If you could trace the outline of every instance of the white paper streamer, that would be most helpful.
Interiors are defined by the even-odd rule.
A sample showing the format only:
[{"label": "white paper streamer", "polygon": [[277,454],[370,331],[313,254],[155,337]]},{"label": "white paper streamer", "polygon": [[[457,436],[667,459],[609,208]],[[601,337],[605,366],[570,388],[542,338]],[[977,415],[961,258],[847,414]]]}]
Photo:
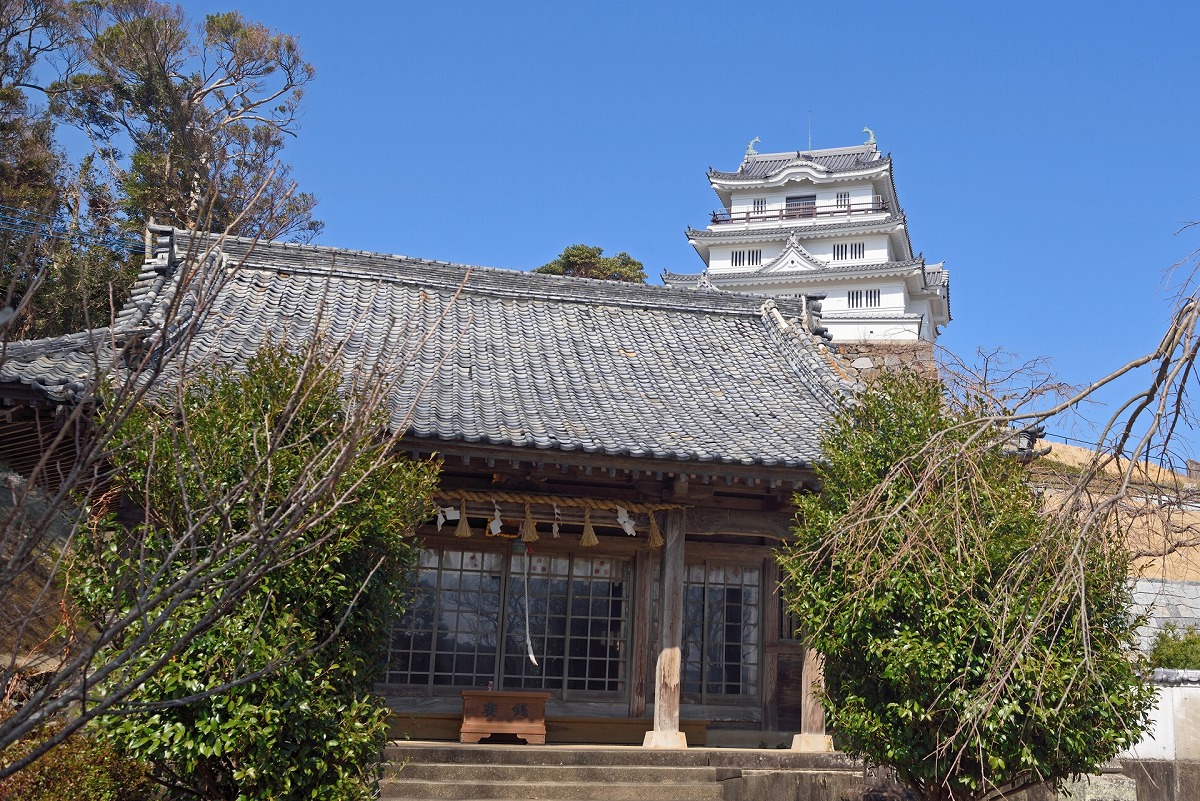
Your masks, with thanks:
[{"label": "white paper streamer", "polygon": [[457,507],[443,507],[438,509],[436,526],[439,533],[444,525],[447,521],[457,521],[460,517],[460,513]]},{"label": "white paper streamer", "polygon": [[618,505],[616,508],[616,516],[617,520],[627,535],[632,536],[636,536],[635,521],[629,517],[628,510]]},{"label": "white paper streamer", "polygon": [[524,579],[524,613],[525,643],[527,647],[527,655],[534,666],[539,665],[534,654],[529,627],[529,575],[530,555],[527,550],[523,557],[524,567],[523,577]]}]

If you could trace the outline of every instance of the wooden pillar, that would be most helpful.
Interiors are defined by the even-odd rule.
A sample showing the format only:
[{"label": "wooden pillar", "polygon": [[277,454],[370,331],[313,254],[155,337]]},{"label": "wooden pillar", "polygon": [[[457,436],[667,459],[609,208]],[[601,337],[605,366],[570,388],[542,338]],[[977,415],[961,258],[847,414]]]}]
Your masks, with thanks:
[{"label": "wooden pillar", "polygon": [[779,730],[778,666],[779,658],[778,648],[780,629],[780,573],[778,564],[773,556],[765,560],[764,576],[765,580],[763,586],[766,591],[762,620],[763,653],[762,658],[762,712],[763,728],[766,732]]},{"label": "wooden pillar", "polygon": [[820,654],[809,647],[805,652],[803,670],[803,689],[801,699],[801,732],[793,737],[792,750],[831,752],[833,747],[831,738],[825,735],[824,712],[817,695],[823,686],[822,664]]},{"label": "wooden pillar", "polygon": [[639,718],[645,714],[647,699],[647,664],[649,656],[650,644],[652,580],[651,572],[652,556],[650,550],[639,550],[636,555],[634,564],[635,576],[635,589],[633,613],[632,645],[630,655],[629,674],[631,679],[628,717]]},{"label": "wooden pillar", "polygon": [[684,557],[685,511],[676,509],[667,511],[663,545],[661,554],[660,615],[661,638],[655,674],[654,730],[646,733],[643,746],[653,748],[686,748],[686,737],[679,727],[683,587],[685,566]]}]

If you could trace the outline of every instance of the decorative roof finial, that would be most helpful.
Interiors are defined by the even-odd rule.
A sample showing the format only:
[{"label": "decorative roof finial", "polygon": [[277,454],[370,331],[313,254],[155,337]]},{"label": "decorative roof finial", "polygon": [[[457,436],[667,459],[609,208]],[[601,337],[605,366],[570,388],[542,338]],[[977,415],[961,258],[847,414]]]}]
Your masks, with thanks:
[{"label": "decorative roof finial", "polygon": [[871,128],[864,127],[862,131],[869,134],[869,140],[864,144],[875,145],[876,143],[875,134]]},{"label": "decorative roof finial", "polygon": [[761,142],[760,138],[756,136],[751,140],[747,146],[746,151],[746,156],[752,156],[758,154],[756,150],[754,149],[754,145]]}]

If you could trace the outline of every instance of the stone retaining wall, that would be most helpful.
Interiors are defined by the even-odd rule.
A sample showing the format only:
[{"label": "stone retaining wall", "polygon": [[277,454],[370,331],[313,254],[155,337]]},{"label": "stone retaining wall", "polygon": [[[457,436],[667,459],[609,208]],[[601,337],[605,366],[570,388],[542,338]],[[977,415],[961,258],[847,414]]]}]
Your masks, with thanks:
[{"label": "stone retaining wall", "polygon": [[1156,634],[1167,626],[1173,626],[1181,632],[1191,625],[1200,628],[1200,582],[1176,580],[1140,578],[1135,581],[1133,599],[1135,606],[1147,615],[1147,623],[1139,632],[1141,649],[1148,651],[1152,646]]},{"label": "stone retaining wall", "polygon": [[852,375],[863,382],[884,371],[901,370],[920,370],[934,376],[936,369],[933,344],[929,342],[888,342],[865,341],[861,342],[834,342],[839,357]]}]

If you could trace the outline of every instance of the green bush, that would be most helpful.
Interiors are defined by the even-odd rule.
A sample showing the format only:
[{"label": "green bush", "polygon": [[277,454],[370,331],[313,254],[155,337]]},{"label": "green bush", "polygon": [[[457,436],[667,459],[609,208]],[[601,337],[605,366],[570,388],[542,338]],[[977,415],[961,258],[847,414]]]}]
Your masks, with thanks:
[{"label": "green bush", "polygon": [[[317,370],[300,355],[269,347],[251,360],[244,375],[223,369],[196,382],[169,408],[138,410],[116,434],[117,487],[130,497],[145,498],[148,520],[129,529],[110,517],[79,538],[83,558],[74,590],[93,620],[136,614],[141,599],[189,573],[198,559],[215,552],[229,565],[230,581],[282,537],[287,550],[271,556],[274,568],[213,618],[213,597],[184,596],[160,628],[143,621],[124,630],[115,644],[120,649],[139,636],[148,641],[123,668],[127,676],[156,667],[120,712],[102,721],[103,730],[126,750],[153,765],[155,778],[190,797],[226,801],[309,798],[336,801],[372,798],[375,768],[386,733],[387,706],[371,692],[386,653],[386,623],[395,609],[415,552],[412,527],[428,514],[436,467],[395,456],[384,430],[383,410],[357,430],[362,438],[349,453],[341,440],[353,410],[339,392],[340,369]],[[248,483],[237,497],[224,502],[222,492]],[[305,482],[331,482],[324,491]]]},{"label": "green bush", "polygon": [[1200,670],[1200,632],[1195,625],[1190,625],[1181,631],[1175,625],[1169,624],[1157,633],[1149,657],[1150,667],[1157,668]]},{"label": "green bush", "polygon": [[1134,649],[1137,620],[1131,613],[1127,550],[1115,527],[1080,529],[1081,516],[1060,522],[1045,512],[1025,466],[1004,454],[1004,431],[988,421],[986,398],[953,398],[938,382],[907,374],[886,376],[834,422],[823,441],[822,493],[797,496],[796,539],[779,557],[785,579],[784,596],[808,643],[824,656],[825,705],[835,742],[842,750],[890,768],[924,801],[990,801],[1027,787],[1094,771],[1137,739],[1153,697]]}]

